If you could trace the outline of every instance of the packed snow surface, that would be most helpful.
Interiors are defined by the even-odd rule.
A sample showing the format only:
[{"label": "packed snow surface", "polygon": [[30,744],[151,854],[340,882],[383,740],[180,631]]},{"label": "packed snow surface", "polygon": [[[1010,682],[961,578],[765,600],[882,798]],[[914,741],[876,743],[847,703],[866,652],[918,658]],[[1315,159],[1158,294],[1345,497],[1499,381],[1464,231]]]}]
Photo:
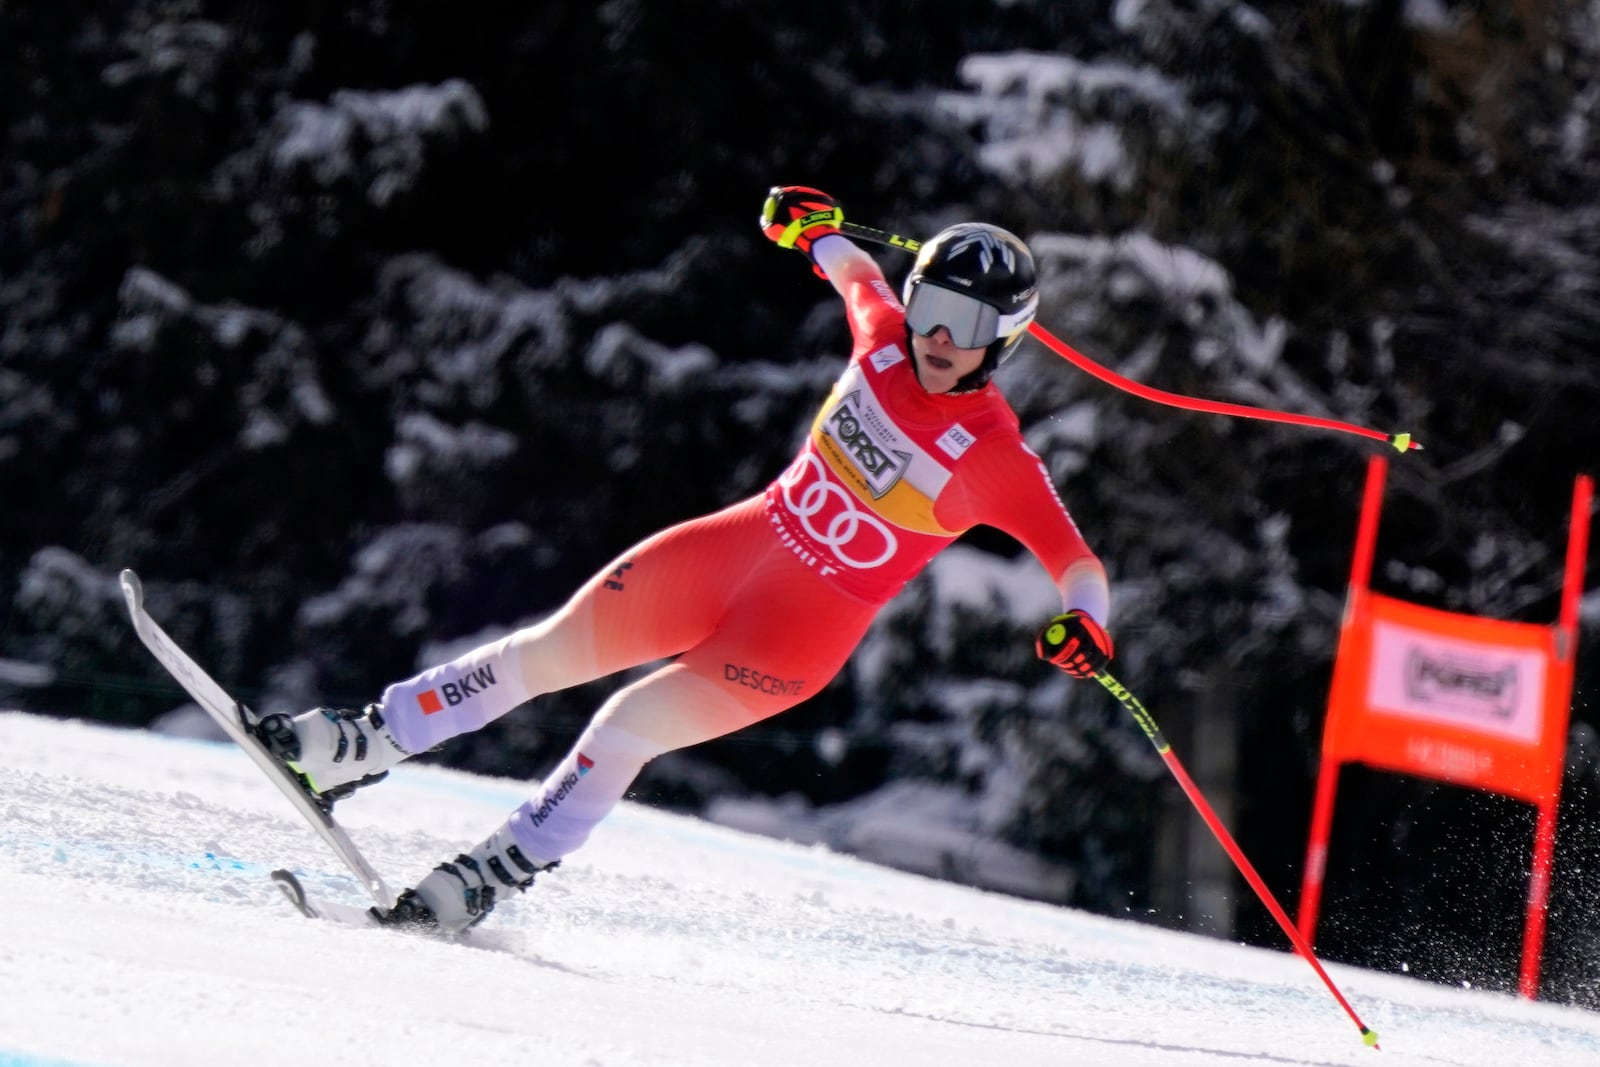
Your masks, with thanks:
[{"label": "packed snow surface", "polygon": [[[804,1065],[1065,1064],[1198,1067],[1259,1065],[1571,1065],[1600,1063],[1600,1015],[1335,965],[1328,971],[1383,1044],[1373,1052],[1305,962],[1286,951],[1246,947],[985,893],[871,866],[856,860],[626,803],[581,852],[460,942],[310,921],[291,910],[267,877],[279,865],[298,871],[314,894],[361,904],[361,889],[253,765],[231,746],[9,713],[0,723],[0,1066],[281,1064]],[[527,785],[412,764],[338,808],[352,836],[397,888],[490,831],[524,795]]]}]

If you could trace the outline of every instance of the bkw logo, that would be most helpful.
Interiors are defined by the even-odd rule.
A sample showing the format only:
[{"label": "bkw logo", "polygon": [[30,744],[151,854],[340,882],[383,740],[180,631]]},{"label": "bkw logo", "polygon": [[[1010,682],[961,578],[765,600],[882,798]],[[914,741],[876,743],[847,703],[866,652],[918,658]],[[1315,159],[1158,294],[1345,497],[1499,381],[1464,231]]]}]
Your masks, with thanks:
[{"label": "bkw logo", "polygon": [[494,686],[496,681],[492,666],[486,665],[419,694],[417,698],[420,709],[426,715],[437,713],[447,707],[454,707]]}]

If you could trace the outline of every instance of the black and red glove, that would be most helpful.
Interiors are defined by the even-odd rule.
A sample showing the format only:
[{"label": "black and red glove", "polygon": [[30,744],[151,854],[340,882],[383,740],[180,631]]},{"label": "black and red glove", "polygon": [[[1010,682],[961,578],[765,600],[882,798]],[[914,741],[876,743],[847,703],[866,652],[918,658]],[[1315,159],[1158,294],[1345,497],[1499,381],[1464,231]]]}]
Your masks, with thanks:
[{"label": "black and red glove", "polygon": [[765,235],[783,248],[795,248],[809,257],[812,243],[820,237],[839,233],[844,217],[842,209],[834,198],[816,189],[802,186],[775,186],[770,189],[762,210],[760,225]]},{"label": "black and red glove", "polygon": [[1054,617],[1039,631],[1036,641],[1036,651],[1039,657],[1051,663],[1073,677],[1086,678],[1095,676],[1109,663],[1113,655],[1113,642],[1109,635],[1093,618],[1081,611],[1074,610]]}]

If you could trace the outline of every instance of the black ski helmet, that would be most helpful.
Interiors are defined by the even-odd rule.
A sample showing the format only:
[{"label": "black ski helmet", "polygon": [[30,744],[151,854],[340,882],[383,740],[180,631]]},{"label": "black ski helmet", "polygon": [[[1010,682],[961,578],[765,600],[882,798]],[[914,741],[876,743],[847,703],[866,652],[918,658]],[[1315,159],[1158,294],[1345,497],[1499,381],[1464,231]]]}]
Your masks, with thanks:
[{"label": "black ski helmet", "polygon": [[1025,243],[1009,231],[991,224],[973,222],[951,225],[923,244],[903,286],[903,301],[909,309],[919,287],[932,286],[973,297],[997,311],[996,337],[987,344],[983,364],[956,387],[962,391],[979,387],[1015,351],[1038,309],[1037,277],[1033,257]]}]

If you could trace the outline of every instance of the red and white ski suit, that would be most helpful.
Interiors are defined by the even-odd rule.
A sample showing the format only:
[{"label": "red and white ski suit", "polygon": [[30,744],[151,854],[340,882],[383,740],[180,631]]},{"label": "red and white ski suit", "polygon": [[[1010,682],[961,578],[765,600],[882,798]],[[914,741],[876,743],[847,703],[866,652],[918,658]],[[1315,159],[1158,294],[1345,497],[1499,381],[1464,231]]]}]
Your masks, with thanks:
[{"label": "red and white ski suit", "polygon": [[578,847],[651,757],[737,730],[789,708],[822,689],[840,670],[881,606],[943,548],[975,524],[991,525],[1012,535],[1036,556],[1061,590],[1064,609],[1080,608],[1104,623],[1109,601],[1103,569],[1067,512],[1039,458],[1022,441],[1016,416],[993,384],[964,394],[929,395],[918,382],[907,346],[904,310],[873,259],[843,238],[824,238],[813,251],[845,301],[854,344],[849,363],[820,410],[798,455],[764,492],[709,515],[673,526],[628,549],[593,577],[553,617],[386,690],[382,709],[401,746],[414,753],[482,725],[533,697],[659,660],[672,661],[619,691],[604,704],[575,746],[509,823],[525,853],[552,862]]}]

